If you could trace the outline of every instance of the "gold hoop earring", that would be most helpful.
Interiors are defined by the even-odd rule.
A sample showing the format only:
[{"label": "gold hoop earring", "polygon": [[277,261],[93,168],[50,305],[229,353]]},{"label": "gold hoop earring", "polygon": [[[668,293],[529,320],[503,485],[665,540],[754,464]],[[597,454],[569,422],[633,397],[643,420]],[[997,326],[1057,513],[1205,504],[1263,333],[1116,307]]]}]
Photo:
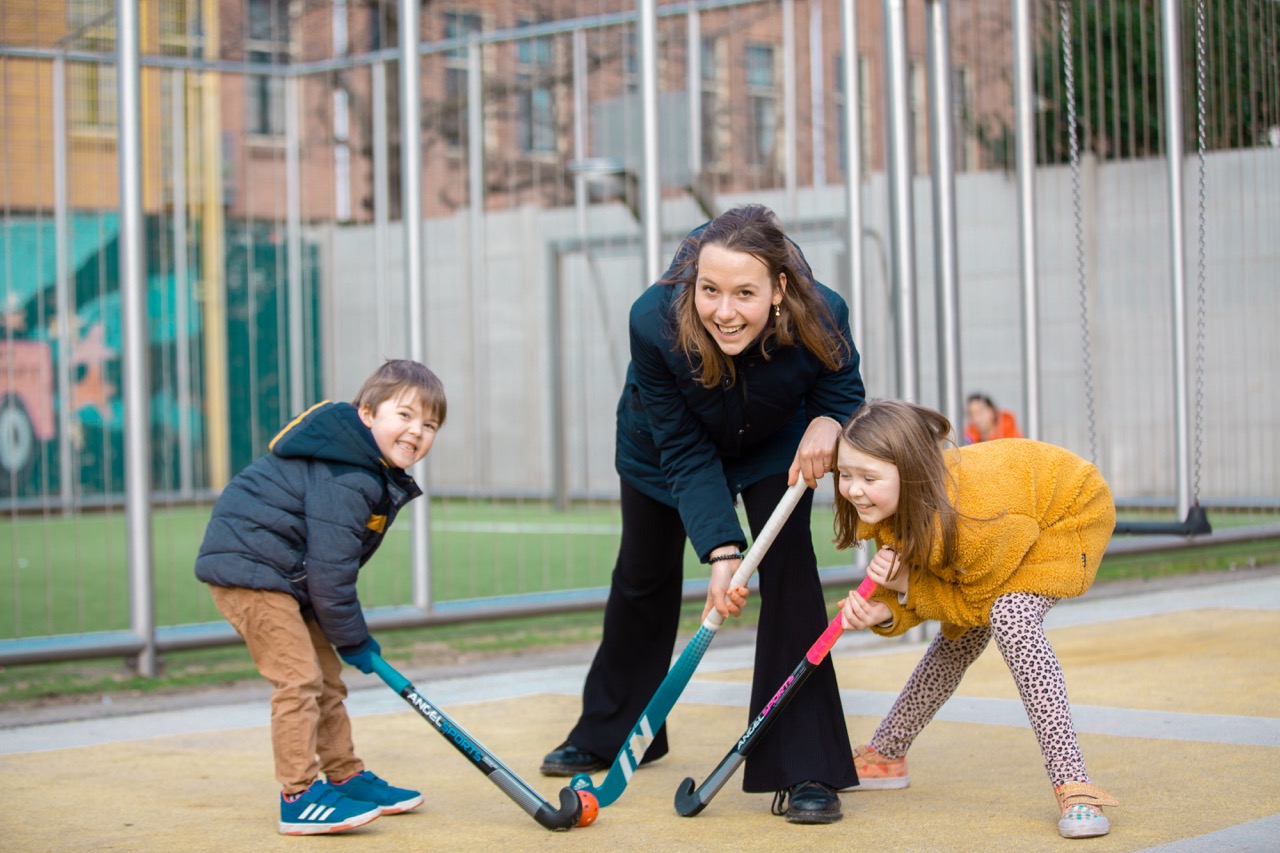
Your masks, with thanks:
[{"label": "gold hoop earring", "polygon": [[780,303],[774,305],[775,311],[775,317],[778,318],[781,316]]}]

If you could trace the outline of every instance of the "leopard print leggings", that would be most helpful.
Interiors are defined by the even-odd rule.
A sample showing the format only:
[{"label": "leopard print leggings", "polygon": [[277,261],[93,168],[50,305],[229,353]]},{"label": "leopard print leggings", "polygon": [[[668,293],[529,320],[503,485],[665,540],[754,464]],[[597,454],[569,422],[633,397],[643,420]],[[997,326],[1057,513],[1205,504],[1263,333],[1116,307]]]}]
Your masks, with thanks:
[{"label": "leopard print leggings", "polygon": [[902,757],[925,726],[957,688],[967,668],[979,657],[994,633],[998,649],[1012,673],[1043,757],[1048,775],[1054,788],[1068,781],[1089,782],[1072,721],[1065,682],[1059,662],[1044,632],[1044,617],[1059,599],[1024,593],[1003,594],[993,603],[989,626],[974,627],[954,641],[937,634],[884,720],[878,726],[869,745],[886,757]]}]

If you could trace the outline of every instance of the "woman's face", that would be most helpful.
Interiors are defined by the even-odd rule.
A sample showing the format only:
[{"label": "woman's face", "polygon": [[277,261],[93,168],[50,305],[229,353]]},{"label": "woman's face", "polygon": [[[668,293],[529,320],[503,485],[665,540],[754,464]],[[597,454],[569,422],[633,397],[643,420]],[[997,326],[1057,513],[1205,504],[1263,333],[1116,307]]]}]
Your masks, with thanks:
[{"label": "woman's face", "polygon": [[968,403],[968,417],[973,426],[983,435],[989,434],[996,425],[997,412],[982,400],[973,400]]},{"label": "woman's face", "polygon": [[707,245],[701,249],[695,286],[695,309],[704,327],[726,355],[734,356],[740,353],[764,331],[775,305],[780,304],[786,283],[784,274],[775,285],[765,264],[749,253],[727,249],[719,245]]},{"label": "woman's face", "polygon": [[901,481],[898,468],[895,464],[869,455],[855,448],[842,438],[838,445],[837,465],[838,487],[840,494],[854,506],[860,519],[869,524],[878,523],[893,516],[898,509],[901,487]]}]

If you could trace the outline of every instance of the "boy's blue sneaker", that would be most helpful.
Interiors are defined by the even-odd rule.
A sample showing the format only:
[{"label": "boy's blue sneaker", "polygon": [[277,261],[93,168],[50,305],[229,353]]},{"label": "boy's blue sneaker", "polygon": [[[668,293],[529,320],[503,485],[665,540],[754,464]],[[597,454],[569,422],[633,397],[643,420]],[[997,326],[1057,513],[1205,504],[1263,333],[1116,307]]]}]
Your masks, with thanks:
[{"label": "boy's blue sneaker", "polygon": [[421,805],[424,801],[421,793],[413,790],[393,786],[370,771],[365,770],[341,782],[335,782],[331,778],[329,784],[338,792],[351,799],[372,803],[380,807],[382,814],[397,814],[409,811]]},{"label": "boy's blue sneaker", "polygon": [[337,833],[367,824],[381,816],[383,810],[377,805],[369,802],[356,800],[342,794],[324,780],[318,780],[291,802],[281,795],[281,814],[278,830],[281,835],[304,835]]}]

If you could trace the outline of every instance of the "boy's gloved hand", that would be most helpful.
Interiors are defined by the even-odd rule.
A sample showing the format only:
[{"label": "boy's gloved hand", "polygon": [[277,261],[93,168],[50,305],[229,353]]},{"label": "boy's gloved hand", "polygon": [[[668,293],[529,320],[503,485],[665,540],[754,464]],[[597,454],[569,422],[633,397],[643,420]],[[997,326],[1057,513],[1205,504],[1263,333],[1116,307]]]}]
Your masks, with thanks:
[{"label": "boy's gloved hand", "polygon": [[339,647],[338,651],[341,657],[346,663],[355,667],[364,673],[369,674],[373,672],[372,656],[376,654],[381,655],[380,645],[371,635],[357,645]]}]

